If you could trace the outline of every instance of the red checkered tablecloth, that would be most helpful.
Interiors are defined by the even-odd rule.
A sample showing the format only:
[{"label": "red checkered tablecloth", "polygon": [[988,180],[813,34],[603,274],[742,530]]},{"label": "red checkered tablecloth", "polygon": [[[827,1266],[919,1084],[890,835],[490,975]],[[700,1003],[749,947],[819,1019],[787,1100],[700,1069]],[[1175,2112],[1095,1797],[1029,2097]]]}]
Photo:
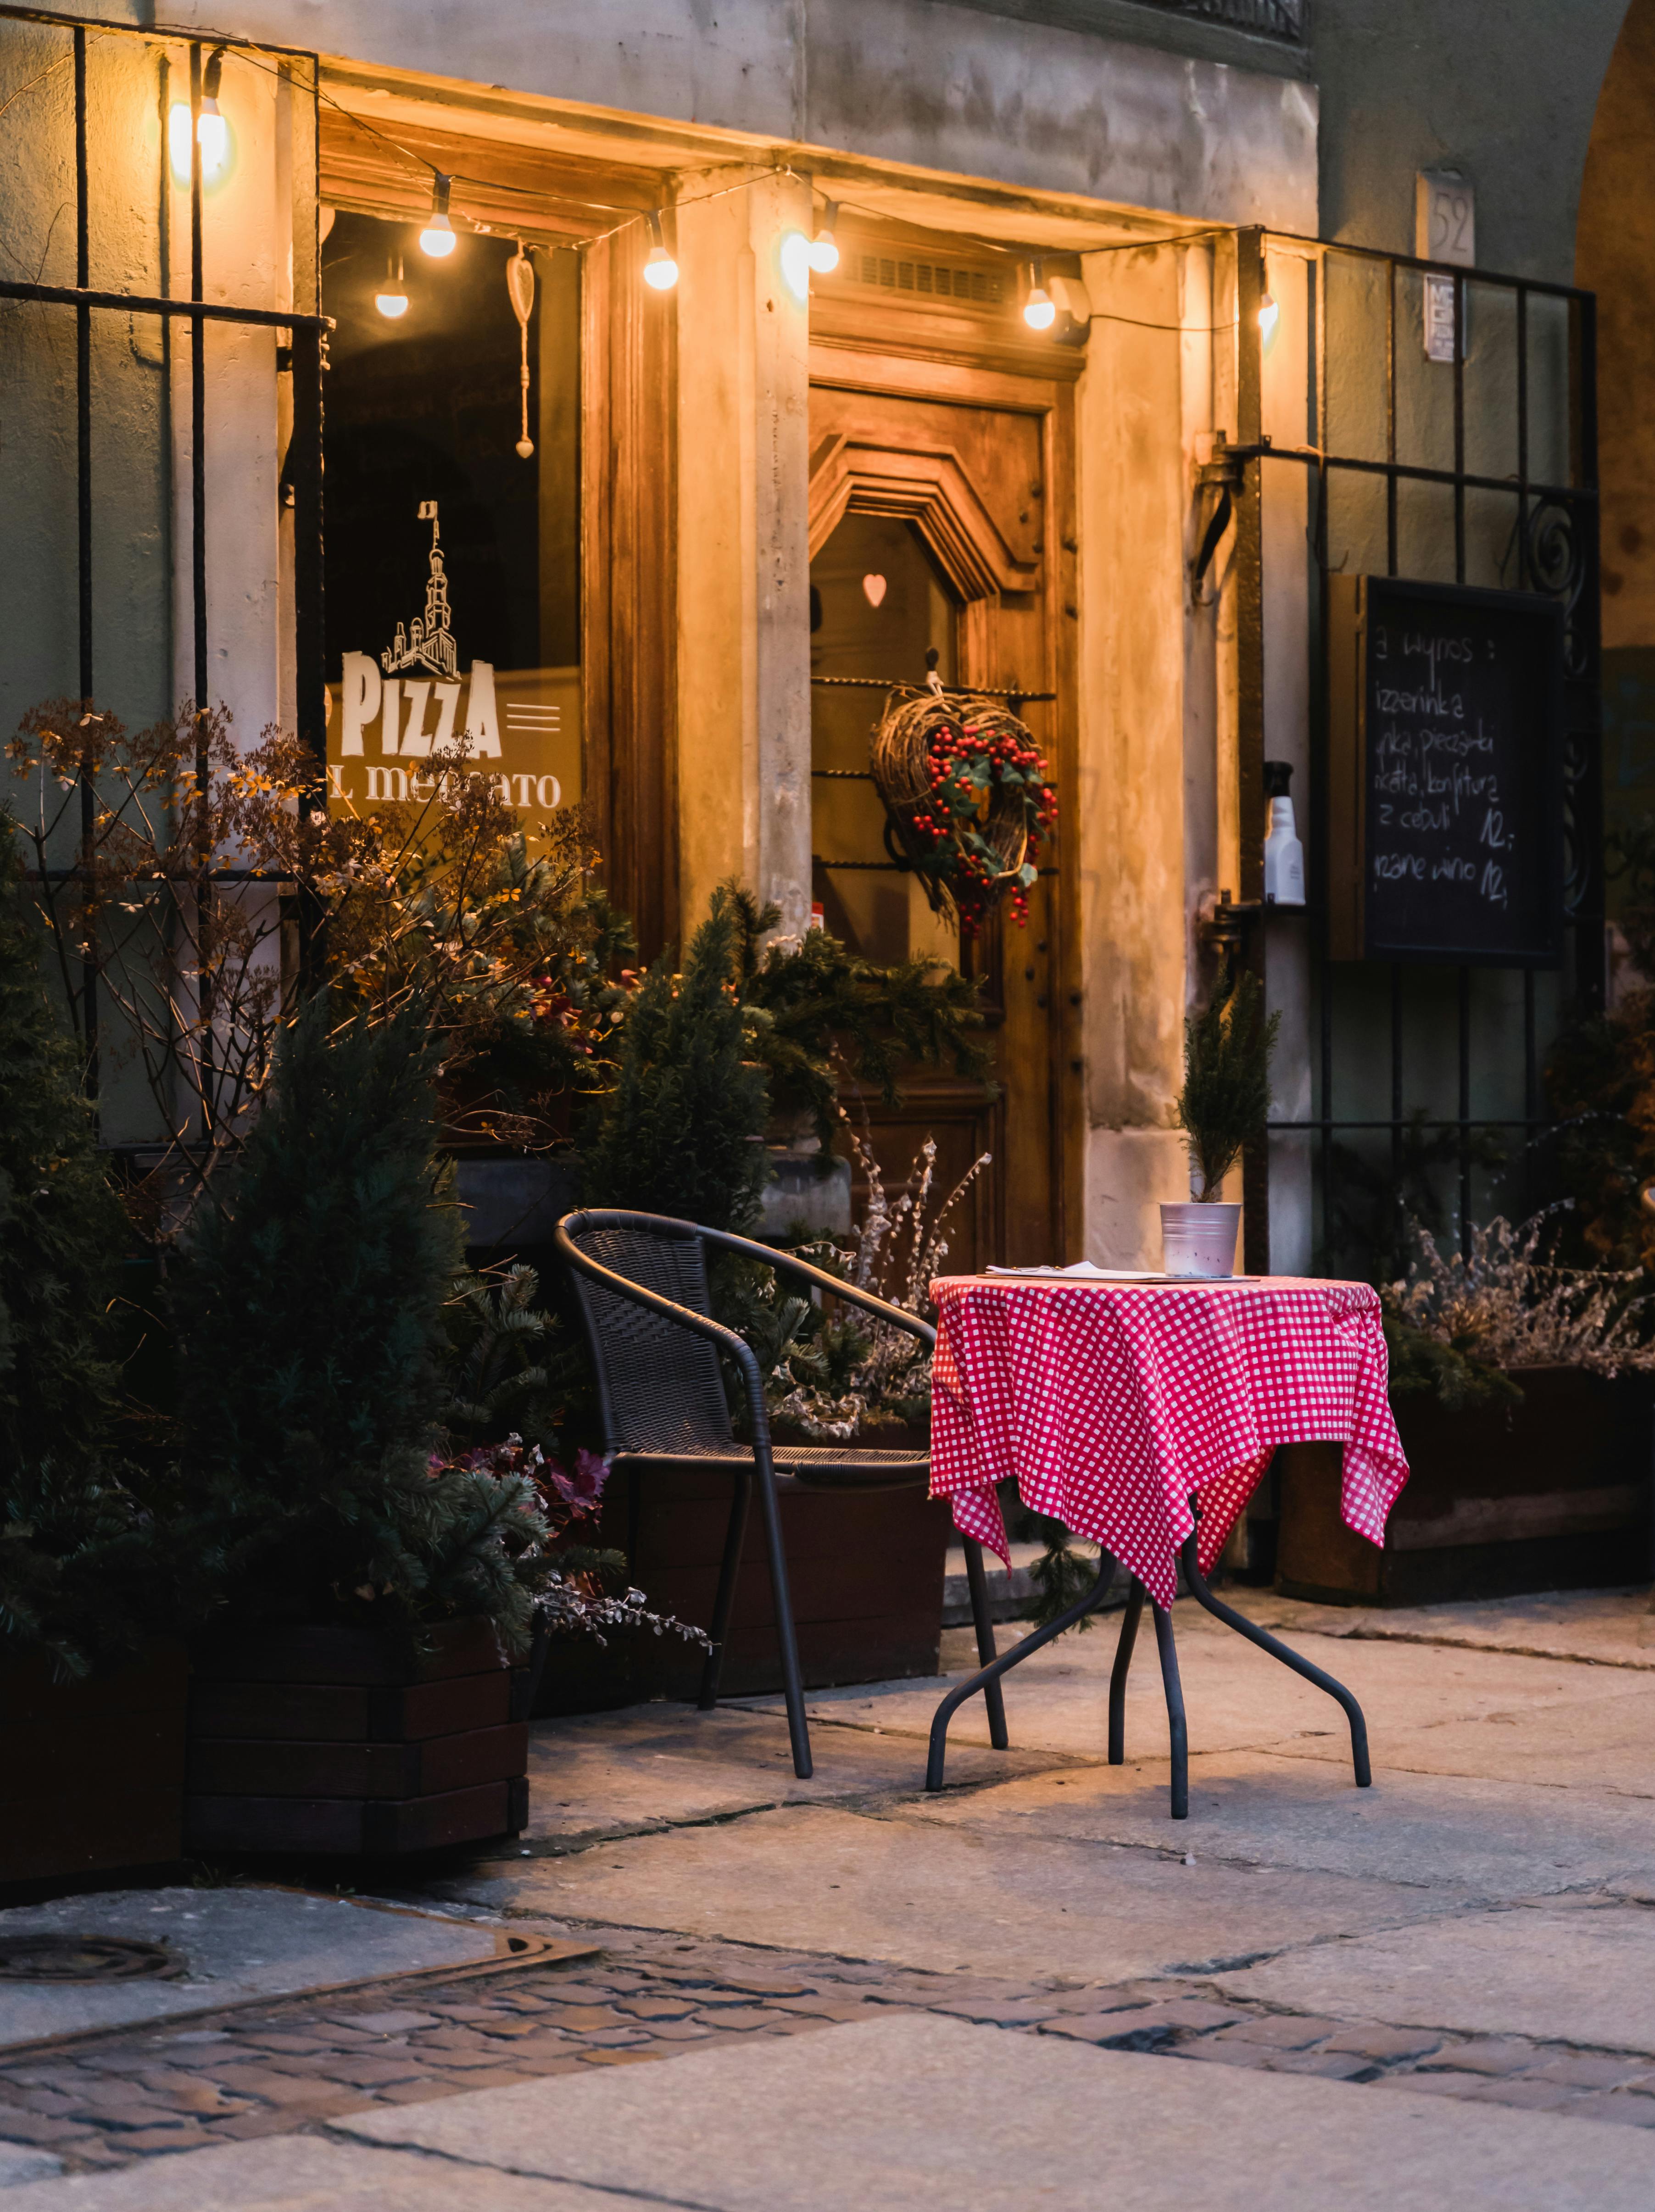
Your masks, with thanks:
[{"label": "red checkered tablecloth", "polygon": [[1209,1570],[1279,1443],[1316,1439],[1344,1444],[1342,1509],[1346,1523],[1377,1544],[1409,1472],[1388,1401],[1386,1352],[1378,1294],[1366,1284],[1290,1278],[1163,1285],[1083,1284],[1054,1279],[954,1278],[932,1285],[938,1316],[932,1419],[931,1494],[949,1498],[956,1526],[1007,1559],[1007,1539],[995,1485],[1013,1478],[1025,1504],[1104,1546],[1165,1607],[1175,1595],[1177,1553],[1191,1531],[1190,1494],[1200,1500],[1199,1564]]}]

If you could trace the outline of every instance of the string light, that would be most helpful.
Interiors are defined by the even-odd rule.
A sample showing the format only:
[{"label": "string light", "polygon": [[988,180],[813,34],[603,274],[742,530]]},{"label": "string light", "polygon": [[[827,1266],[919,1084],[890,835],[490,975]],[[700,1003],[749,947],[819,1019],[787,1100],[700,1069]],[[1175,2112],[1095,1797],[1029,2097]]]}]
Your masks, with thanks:
[{"label": "string light", "polygon": [[408,310],[409,300],[404,287],[403,259],[399,255],[393,273],[388,258],[386,278],[374,295],[374,305],[380,314],[392,320],[399,319]]},{"label": "string light", "polygon": [[189,101],[175,101],[170,105],[167,121],[169,161],[174,180],[180,188],[189,188],[193,174],[192,152],[198,146],[200,173],[204,185],[216,182],[228,164],[230,151],[228,125],[219,106],[224,50],[222,46],[212,52],[204,67],[198,112],[193,116]]},{"label": "string light", "polygon": [[1031,287],[1022,311],[1025,322],[1031,330],[1041,331],[1049,330],[1056,320],[1056,307],[1044,285],[1042,262],[1036,260],[1030,264]]},{"label": "string light", "polygon": [[452,179],[448,174],[438,171],[434,173],[432,210],[425,227],[419,234],[419,243],[423,250],[431,258],[443,258],[453,253],[457,242],[448,210]]},{"label": "string light", "polygon": [[836,235],[838,204],[831,201],[826,203],[822,221],[809,249],[809,265],[815,273],[827,275],[837,269],[840,258]]},{"label": "string light", "polygon": [[778,245],[778,259],[784,283],[795,299],[802,304],[808,300],[812,263],[812,244],[800,230],[791,229],[782,234]]},{"label": "string light", "polygon": [[205,65],[196,132],[201,152],[204,177],[222,168],[228,152],[228,126],[218,105],[225,49],[221,46],[211,53]]},{"label": "string light", "polygon": [[648,234],[651,241],[643,272],[644,281],[657,290],[666,291],[677,285],[679,273],[678,264],[666,247],[660,211],[654,211],[648,216]]}]

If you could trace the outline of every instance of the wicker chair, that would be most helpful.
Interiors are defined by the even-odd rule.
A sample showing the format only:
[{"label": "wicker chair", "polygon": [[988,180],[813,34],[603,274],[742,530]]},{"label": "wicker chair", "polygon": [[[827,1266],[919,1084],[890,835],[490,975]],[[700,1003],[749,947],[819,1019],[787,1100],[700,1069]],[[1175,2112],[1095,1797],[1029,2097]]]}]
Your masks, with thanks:
[{"label": "wicker chair", "polygon": [[[587,1210],[568,1214],[557,1226],[554,1243],[574,1278],[595,1368],[606,1447],[617,1468],[697,1467],[728,1470],[733,1498],[699,1699],[702,1711],[715,1705],[755,1474],[770,1563],[794,1764],[800,1779],[812,1769],[778,1505],[783,1488],[808,1487],[862,1492],[927,1483],[928,1453],[833,1447],[773,1446],[762,1378],[755,1355],[739,1334],[710,1318],[704,1247],[728,1249],[802,1279],[933,1345],[935,1332],[916,1317],[804,1261],[745,1238],[670,1218],[615,1210]],[[967,1537],[965,1558],[979,1655],[985,1666],[995,1656],[981,1547]],[[734,1438],[719,1364],[719,1346],[738,1363],[745,1384],[752,1434],[751,1444]],[[992,1742],[1004,1749],[1007,1739],[998,1682],[986,1691]]]}]

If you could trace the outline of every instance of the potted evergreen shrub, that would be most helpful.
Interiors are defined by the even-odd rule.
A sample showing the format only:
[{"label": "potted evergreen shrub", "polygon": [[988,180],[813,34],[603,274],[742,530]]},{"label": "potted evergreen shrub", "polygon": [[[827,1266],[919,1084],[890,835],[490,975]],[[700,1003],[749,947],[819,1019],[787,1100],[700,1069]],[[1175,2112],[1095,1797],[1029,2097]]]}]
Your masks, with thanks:
[{"label": "potted evergreen shrub", "polygon": [[[583,1144],[584,1202],[664,1213],[753,1234],[770,1167],[765,1140],[777,1115],[790,1123],[806,1116],[831,1138],[839,1126],[834,1047],[863,1079],[892,1090],[900,1058],[940,1057],[977,1068],[975,988],[957,975],[929,975],[922,961],[885,970],[858,960],[824,932],[763,947],[778,916],[735,884],[722,885],[691,941],[679,974],[665,957],[644,978],[621,1029],[618,1079],[593,1115]],[[782,1497],[804,1676],[812,1686],[934,1671],[940,1626],[947,1516],[916,1487],[848,1498],[786,1489]],[[820,1312],[739,1263],[715,1269],[712,1297],[721,1319],[746,1334],[770,1375],[782,1434],[794,1423],[813,1442],[848,1434],[866,1419],[870,1395],[885,1395],[888,1411],[923,1428],[929,1373],[904,1389],[914,1344],[878,1342],[859,1325],[823,1327]],[[599,1534],[624,1551],[630,1573],[677,1615],[702,1622],[711,1617],[730,1497],[727,1475],[678,1470],[629,1480],[606,1500]],[[697,1692],[700,1660],[666,1644],[639,1640],[609,1651],[583,1653],[545,1678],[542,1710],[574,1711]],[[780,1687],[779,1664],[756,1516],[733,1616],[726,1692],[751,1694]],[[891,1425],[864,1439],[896,1447],[924,1440]],[[935,1240],[913,1223],[915,1270]],[[884,1231],[866,1249],[873,1268]]]},{"label": "potted evergreen shrub", "polygon": [[[233,1169],[199,1210],[176,1267],[183,1494],[188,1542],[219,1563],[221,1603],[194,1646],[186,1827],[191,1849],[384,1853],[423,1850],[521,1829],[525,1818],[530,1668],[537,1632],[571,1625],[654,1625],[631,1596],[605,1595],[589,1584],[602,1562],[558,1552],[557,1537],[596,1511],[604,1470],[588,1460],[569,1474],[517,1436],[470,1448],[453,1429],[486,1429],[509,1395],[476,1327],[457,1332],[465,1395],[454,1408],[453,1291],[463,1231],[435,1140],[435,1045],[419,1004],[376,1024],[360,1013],[338,1022],[326,995],[314,998],[284,1040],[276,1079]],[[491,1315],[496,1335],[524,1334],[516,1294]]]},{"label": "potted evergreen shrub", "polygon": [[108,1320],[128,1236],[125,1216],[103,1171],[74,1053],[46,996],[36,935],[19,905],[19,867],[9,826],[0,849],[0,1882],[169,1862],[179,1854],[186,1670],[172,1547],[159,1535],[156,1511],[119,1457],[119,1375]]},{"label": "potted evergreen shrub", "polygon": [[1249,970],[1237,969],[1202,1012],[1187,1017],[1184,1035],[1184,1081],[1174,1105],[1175,1123],[1188,1136],[1192,1200],[1161,1204],[1164,1266],[1168,1275],[1220,1279],[1232,1274],[1241,1207],[1221,1200],[1222,1183],[1248,1144],[1264,1132],[1270,1100],[1269,1068],[1281,1021],[1279,1012],[1265,1016],[1262,984]]}]

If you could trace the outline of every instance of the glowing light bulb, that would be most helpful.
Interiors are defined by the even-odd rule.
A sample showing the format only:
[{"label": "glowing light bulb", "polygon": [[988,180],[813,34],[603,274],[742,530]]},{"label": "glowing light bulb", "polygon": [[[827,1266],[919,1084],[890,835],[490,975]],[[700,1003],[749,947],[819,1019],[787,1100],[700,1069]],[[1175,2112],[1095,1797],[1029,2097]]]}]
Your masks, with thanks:
[{"label": "glowing light bulb", "polygon": [[643,271],[644,281],[654,289],[662,292],[670,289],[677,284],[679,273],[678,264],[665,246],[660,211],[648,215],[648,224],[651,243]]},{"label": "glowing light bulb", "polygon": [[228,124],[215,100],[210,105],[204,97],[192,131],[192,112],[188,102],[173,102],[168,109],[167,134],[169,164],[175,184],[186,190],[192,182],[192,143],[199,144],[203,184],[214,184],[228,167],[230,149]]},{"label": "glowing light bulb", "polygon": [[228,150],[228,129],[219,106],[224,52],[222,46],[210,55],[203,74],[201,94],[196,124],[196,137],[200,149],[203,182],[212,180],[224,167]]},{"label": "glowing light bulb", "polygon": [[1275,337],[1279,325],[1280,307],[1267,291],[1262,297],[1257,312],[1257,319],[1263,346],[1268,349]]},{"label": "glowing light bulb", "polygon": [[437,171],[434,175],[432,210],[426,226],[419,234],[419,243],[423,250],[431,258],[444,258],[453,252],[456,239],[448,211],[451,178]]},{"label": "glowing light bulb", "polygon": [[216,100],[204,100],[197,123],[197,137],[201,148],[204,176],[210,176],[222,167],[228,151],[228,126]]},{"label": "glowing light bulb", "polygon": [[404,287],[403,264],[399,257],[393,274],[388,259],[386,276],[374,295],[374,305],[379,313],[388,319],[396,320],[406,314],[410,302]]},{"label": "glowing light bulb", "polygon": [[804,303],[808,298],[812,264],[810,242],[800,230],[788,230],[779,241],[778,258],[783,282],[796,301]]},{"label": "glowing light bulb", "polygon": [[829,274],[837,268],[840,258],[836,234],[838,204],[829,201],[825,207],[823,220],[809,248],[809,267],[818,274]]},{"label": "glowing light bulb", "polygon": [[1056,307],[1044,283],[1043,262],[1036,260],[1029,264],[1030,287],[1021,312],[1026,325],[1034,331],[1044,331],[1051,327],[1056,319]]},{"label": "glowing light bulb", "polygon": [[645,282],[656,290],[666,291],[677,285],[679,272],[677,262],[666,246],[660,213],[657,210],[650,213],[647,219],[650,244],[642,274]]}]

